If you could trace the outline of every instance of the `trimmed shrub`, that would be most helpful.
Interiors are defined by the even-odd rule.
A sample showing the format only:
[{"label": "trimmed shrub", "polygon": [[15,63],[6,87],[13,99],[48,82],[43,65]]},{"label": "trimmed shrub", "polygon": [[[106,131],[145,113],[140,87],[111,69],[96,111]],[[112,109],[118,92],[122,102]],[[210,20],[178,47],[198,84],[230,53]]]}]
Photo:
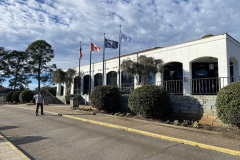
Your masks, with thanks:
[{"label": "trimmed shrub", "polygon": [[16,103],[19,103],[20,102],[19,95],[22,93],[19,91],[17,91],[13,93],[12,96],[12,101]]},{"label": "trimmed shrub", "polygon": [[70,95],[66,95],[65,98],[66,104],[70,104],[70,100],[72,96],[73,97],[75,96],[72,94],[68,94]]},{"label": "trimmed shrub", "polygon": [[170,104],[170,97],[168,93],[165,89],[165,88],[161,86],[151,85],[144,85],[144,86],[137,88],[130,94],[128,101],[128,105],[131,110],[135,113],[142,115],[144,117],[162,118],[163,117],[165,116],[169,108]]},{"label": "trimmed shrub", "polygon": [[7,93],[6,97],[6,101],[9,103],[10,102],[12,102],[12,95],[15,93],[12,91],[8,93]]},{"label": "trimmed shrub", "polygon": [[66,95],[65,98],[66,103],[69,104],[70,104],[70,100],[72,96],[73,97],[78,98],[79,104],[80,104],[82,97],[81,95],[77,95],[69,94],[71,95]]},{"label": "trimmed shrub", "polygon": [[107,112],[117,111],[120,110],[121,98],[121,93],[118,87],[110,85],[105,85],[107,86],[99,86],[95,87],[90,96],[91,104],[94,108],[96,108],[100,110],[104,110]]},{"label": "trimmed shrub", "polygon": [[79,104],[80,104],[82,97],[81,95],[74,95],[75,98],[78,98]]},{"label": "trimmed shrub", "polygon": [[54,96],[56,96],[56,87],[51,87],[48,91]]},{"label": "trimmed shrub", "polygon": [[51,93],[53,96],[56,96],[56,87],[45,86],[41,88],[41,92],[42,90],[46,96],[47,92]]},{"label": "trimmed shrub", "polygon": [[216,102],[217,115],[219,119],[223,121],[225,123],[240,126],[240,82],[234,82],[223,88],[218,92]]},{"label": "trimmed shrub", "polygon": [[19,96],[20,102],[24,103],[28,103],[32,101],[33,99],[34,94],[33,91],[29,90],[24,90],[24,92],[23,90]]}]

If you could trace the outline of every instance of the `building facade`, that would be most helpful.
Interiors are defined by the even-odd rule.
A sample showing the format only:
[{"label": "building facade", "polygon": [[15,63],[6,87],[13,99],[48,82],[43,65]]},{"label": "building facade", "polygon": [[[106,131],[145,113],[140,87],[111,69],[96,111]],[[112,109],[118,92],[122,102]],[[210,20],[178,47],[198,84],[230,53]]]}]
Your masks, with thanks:
[{"label": "building facade", "polygon": [[[215,95],[223,87],[234,81],[239,81],[240,67],[239,69],[240,53],[240,43],[226,33],[221,34],[206,38],[200,39],[165,47],[157,47],[144,50],[120,56],[120,61],[130,59],[137,62],[139,57],[143,55],[157,59],[163,59],[163,72],[149,75],[148,84],[162,85],[167,89],[170,94],[187,96],[188,95]],[[81,66],[80,77],[78,72],[79,68],[77,67],[73,68],[78,71],[71,88],[67,88],[64,84],[64,91],[63,95],[66,95],[68,91],[72,94],[81,94],[86,101],[88,101],[89,90],[89,86],[91,86],[91,92],[95,86],[102,85],[117,85],[124,89],[133,89],[137,84],[137,79],[132,77],[127,77],[127,73],[121,73],[119,79],[119,57],[113,57],[115,58],[105,59],[104,78],[103,77],[103,62],[91,64],[91,74],[89,70],[90,66],[88,65]],[[62,95],[61,90],[61,84],[57,84],[57,94],[58,96]]]}]

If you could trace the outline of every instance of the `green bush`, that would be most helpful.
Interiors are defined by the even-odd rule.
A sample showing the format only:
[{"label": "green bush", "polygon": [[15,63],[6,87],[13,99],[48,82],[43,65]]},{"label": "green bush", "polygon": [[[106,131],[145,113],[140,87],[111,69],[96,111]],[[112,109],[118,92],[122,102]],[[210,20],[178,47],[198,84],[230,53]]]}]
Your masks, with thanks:
[{"label": "green bush", "polygon": [[24,90],[24,92],[23,90],[19,96],[20,102],[24,103],[28,103],[32,101],[33,99],[34,94],[33,91],[29,90]]},{"label": "green bush", "polygon": [[120,109],[121,97],[121,93],[118,87],[110,85],[105,85],[107,86],[99,86],[95,87],[90,96],[91,104],[94,108],[96,108],[100,110],[104,110],[107,112],[117,111]]},{"label": "green bush", "polygon": [[135,113],[142,115],[144,117],[162,118],[163,117],[165,116],[169,108],[170,104],[170,97],[168,93],[165,89],[165,88],[161,86],[151,85],[144,85],[144,86],[137,88],[130,94],[128,101],[128,105],[131,110]]},{"label": "green bush", "polygon": [[20,102],[19,95],[22,93],[19,91],[17,91],[13,93],[12,96],[12,101],[16,103],[19,103]]},{"label": "green bush", "polygon": [[75,96],[72,94],[68,94],[70,95],[66,95],[65,98],[66,104],[70,104],[70,100],[72,96],[73,97]]},{"label": "green bush", "polygon": [[74,95],[75,98],[78,98],[79,104],[80,104],[82,97],[81,95]]},{"label": "green bush", "polygon": [[52,94],[54,96],[56,96],[56,87],[45,86],[41,88],[41,92],[42,90],[45,95],[48,93],[46,92],[48,92]]},{"label": "green bush", "polygon": [[69,94],[71,95],[66,95],[65,98],[66,103],[69,104],[70,104],[70,100],[72,96],[73,97],[78,98],[79,104],[80,104],[82,97],[81,95],[77,95]]},{"label": "green bush", "polygon": [[205,38],[211,37],[215,35],[212,34],[206,34],[208,35],[204,35],[202,38],[202,39]]},{"label": "green bush", "polygon": [[56,96],[56,87],[53,87],[49,89],[48,92],[49,92],[54,96]]},{"label": "green bush", "polygon": [[7,93],[6,97],[6,101],[9,102],[13,102],[12,99],[12,95],[15,93],[12,91],[8,93]]},{"label": "green bush", "polygon": [[216,102],[217,114],[218,118],[224,122],[225,123],[240,126],[240,82],[234,82],[223,88],[218,92]]}]

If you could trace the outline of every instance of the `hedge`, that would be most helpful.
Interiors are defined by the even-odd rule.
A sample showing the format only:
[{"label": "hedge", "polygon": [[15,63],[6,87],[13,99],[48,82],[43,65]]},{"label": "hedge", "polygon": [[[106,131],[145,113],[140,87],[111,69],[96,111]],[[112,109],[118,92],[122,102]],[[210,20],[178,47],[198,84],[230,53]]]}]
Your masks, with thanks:
[{"label": "hedge", "polygon": [[75,97],[78,98],[79,104],[81,102],[82,96],[81,95],[77,95],[69,94],[71,95],[66,95],[65,98],[66,104],[70,104],[70,101],[71,97]]},{"label": "hedge", "polygon": [[6,100],[9,104],[9,102],[13,102],[12,99],[12,95],[15,93],[12,91],[8,93],[7,92],[6,99]]},{"label": "hedge", "polygon": [[121,93],[118,87],[110,85],[105,85],[107,86],[99,86],[95,87],[90,96],[91,104],[94,108],[96,108],[100,110],[104,110],[107,112],[112,112],[120,110],[121,98]]},{"label": "hedge", "polygon": [[17,91],[13,93],[12,96],[12,102],[19,103],[20,102],[19,95],[22,93],[19,91]]},{"label": "hedge", "polygon": [[223,88],[218,92],[216,102],[217,115],[219,119],[223,121],[225,123],[240,126],[240,82],[234,82]]},{"label": "hedge", "polygon": [[165,88],[161,86],[151,85],[144,85],[144,86],[136,88],[130,95],[128,101],[128,105],[129,107],[134,113],[142,115],[144,117],[163,118],[167,113],[170,106],[170,97],[168,93]]},{"label": "hedge", "polygon": [[25,103],[27,103],[32,102],[34,94],[33,91],[29,90],[24,90],[24,92],[23,90],[19,96],[20,102]]}]

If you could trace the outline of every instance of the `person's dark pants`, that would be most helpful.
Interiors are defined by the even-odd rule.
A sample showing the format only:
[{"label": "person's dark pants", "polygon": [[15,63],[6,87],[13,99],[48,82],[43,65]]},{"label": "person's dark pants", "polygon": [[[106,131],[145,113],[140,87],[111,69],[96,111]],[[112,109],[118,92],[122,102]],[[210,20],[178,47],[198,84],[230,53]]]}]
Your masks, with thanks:
[{"label": "person's dark pants", "polygon": [[41,106],[41,114],[43,114],[43,104],[41,103],[37,103],[36,106],[37,106],[36,109],[36,114],[38,114],[39,106]]}]

